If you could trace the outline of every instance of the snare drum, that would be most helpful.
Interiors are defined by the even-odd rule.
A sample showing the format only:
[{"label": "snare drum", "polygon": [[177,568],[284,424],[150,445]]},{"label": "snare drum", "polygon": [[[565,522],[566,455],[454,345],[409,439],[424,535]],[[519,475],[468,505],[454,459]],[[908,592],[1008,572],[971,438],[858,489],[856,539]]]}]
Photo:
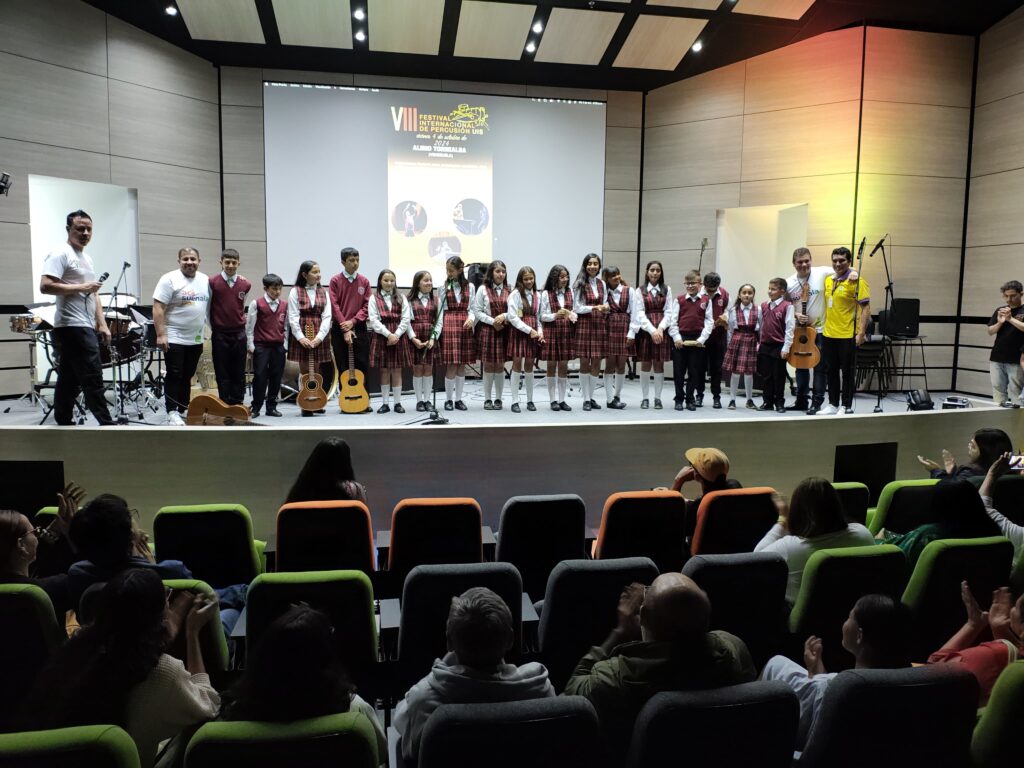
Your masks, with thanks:
[{"label": "snare drum", "polygon": [[130,320],[118,314],[110,313],[106,313],[105,318],[112,337],[127,336],[131,328],[131,324]]},{"label": "snare drum", "polygon": [[20,314],[9,316],[10,330],[15,333],[21,333],[26,334],[31,333],[35,318],[30,314]]},{"label": "snare drum", "polygon": [[119,362],[126,363],[138,359],[141,355],[141,338],[135,335],[121,337],[112,341],[111,345],[100,344],[99,349],[102,367],[110,367],[116,363],[112,358],[112,348],[116,348],[117,355]]}]

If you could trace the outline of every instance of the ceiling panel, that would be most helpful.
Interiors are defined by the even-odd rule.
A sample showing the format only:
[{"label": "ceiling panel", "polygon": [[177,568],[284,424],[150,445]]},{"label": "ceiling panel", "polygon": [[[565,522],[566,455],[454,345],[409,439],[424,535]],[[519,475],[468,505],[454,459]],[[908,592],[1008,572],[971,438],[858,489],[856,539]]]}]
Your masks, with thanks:
[{"label": "ceiling panel", "polygon": [[796,20],[801,18],[814,2],[814,0],[738,0],[734,8],[735,13],[764,16]]},{"label": "ceiling panel", "polygon": [[218,0],[214,3],[207,0],[177,0],[176,4],[191,37],[196,40],[208,40],[226,42],[264,44],[265,40],[257,9],[254,0]]},{"label": "ceiling panel", "polygon": [[352,37],[351,9],[349,0],[272,0],[273,7],[280,39],[282,44],[315,47],[352,49]]},{"label": "ceiling panel", "polygon": [[599,64],[624,14],[612,12],[553,8],[539,48],[535,57],[536,61],[554,63],[591,65]]},{"label": "ceiling panel", "polygon": [[668,70],[674,70],[707,24],[707,20],[642,15],[637,20],[614,62],[614,67]]},{"label": "ceiling panel", "polygon": [[454,54],[458,56],[514,60],[521,59],[537,6],[489,2],[480,2],[476,0],[463,0],[460,15]]},{"label": "ceiling panel", "polygon": [[368,0],[369,47],[371,51],[430,55],[437,55],[439,50],[445,0]]},{"label": "ceiling panel", "polygon": [[647,0],[647,5],[652,6],[661,6],[707,10],[717,10],[723,0]]}]

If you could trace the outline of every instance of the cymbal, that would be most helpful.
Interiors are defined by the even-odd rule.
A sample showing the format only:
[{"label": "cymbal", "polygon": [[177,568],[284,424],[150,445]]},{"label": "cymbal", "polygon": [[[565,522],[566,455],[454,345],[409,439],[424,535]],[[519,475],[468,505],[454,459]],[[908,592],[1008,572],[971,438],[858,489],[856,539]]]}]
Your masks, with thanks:
[{"label": "cymbal", "polygon": [[118,294],[115,303],[113,294],[98,294],[102,306],[106,308],[123,309],[138,303],[137,297],[127,294]]}]

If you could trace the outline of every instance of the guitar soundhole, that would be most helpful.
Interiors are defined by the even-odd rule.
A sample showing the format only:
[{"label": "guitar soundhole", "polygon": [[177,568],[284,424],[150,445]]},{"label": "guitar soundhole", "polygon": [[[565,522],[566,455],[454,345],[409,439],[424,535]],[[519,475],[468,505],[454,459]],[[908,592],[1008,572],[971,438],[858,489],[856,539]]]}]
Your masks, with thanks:
[{"label": "guitar soundhole", "polygon": [[306,385],[307,389],[311,390],[315,390],[317,388],[316,383],[315,381],[308,381]]},{"label": "guitar soundhole", "polygon": [[356,384],[357,380],[353,377],[348,379],[347,384],[351,386]]}]

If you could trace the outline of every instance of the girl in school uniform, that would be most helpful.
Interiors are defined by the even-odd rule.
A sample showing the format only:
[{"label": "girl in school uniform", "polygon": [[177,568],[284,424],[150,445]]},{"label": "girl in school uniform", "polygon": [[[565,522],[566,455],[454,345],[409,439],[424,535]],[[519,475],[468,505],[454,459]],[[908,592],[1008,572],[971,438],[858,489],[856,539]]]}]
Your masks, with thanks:
[{"label": "girl in school uniform", "polygon": [[754,302],[755,288],[750,284],[744,284],[739,289],[736,300],[728,312],[728,335],[727,348],[723,362],[723,369],[731,372],[731,399],[727,407],[735,411],[737,394],[741,378],[745,376],[745,385],[747,397],[745,408],[756,409],[753,397],[753,377],[757,366],[758,336],[760,328],[760,310]]},{"label": "girl in school uniform", "polygon": [[674,305],[671,289],[665,282],[663,267],[660,261],[650,261],[646,266],[643,286],[634,290],[636,337],[636,359],[642,369],[640,374],[642,395],[641,409],[649,408],[650,383],[653,377],[654,387],[654,409],[661,409],[665,362],[671,359],[672,346],[667,329],[671,322],[671,314],[668,310]]},{"label": "girl in school uniform", "polygon": [[583,396],[583,411],[600,408],[593,396],[596,383],[600,373],[601,359],[605,357],[608,338],[607,315],[609,308],[606,302],[607,288],[600,276],[601,258],[592,252],[585,257],[573,286],[574,309],[579,318],[575,328],[574,351],[580,359],[580,379]]},{"label": "girl in school uniform", "polygon": [[[503,261],[495,260],[488,267],[484,281],[475,295],[474,312],[478,325],[478,347],[481,362],[483,366],[484,410],[499,410],[503,408],[502,397],[504,385],[504,365],[507,360],[508,331],[507,310],[509,292],[506,282],[507,269]],[[492,390],[496,391],[496,399],[491,399]]]},{"label": "girl in school uniform", "polygon": [[[605,370],[607,405],[609,409],[623,409],[627,406],[621,401],[620,397],[625,378],[626,363],[634,345],[636,330],[634,323],[634,308],[633,291],[623,282],[619,268],[614,266],[606,266],[601,274],[607,287],[607,304],[609,308],[607,319],[608,329]],[[614,384],[610,381],[614,376]]]},{"label": "girl in school uniform", "polygon": [[414,277],[412,287],[407,298],[411,315],[408,336],[413,348],[413,384],[417,402],[416,411],[430,411],[430,397],[433,387],[433,366],[435,358],[435,349],[442,330],[444,311],[439,300],[434,294],[431,274],[426,271],[418,271]]},{"label": "girl in school uniform", "polygon": [[380,369],[380,384],[382,403],[377,412],[383,414],[391,411],[388,401],[390,392],[394,400],[394,410],[397,414],[406,412],[401,404],[402,368],[412,365],[407,335],[411,322],[411,313],[409,305],[396,290],[396,275],[386,268],[379,273],[376,293],[368,303],[368,325],[371,331],[370,366]]},{"label": "girl in school uniform", "polygon": [[[300,265],[293,289],[288,296],[288,319],[289,329],[293,338],[288,344],[287,360],[299,363],[301,373],[308,373],[310,360],[323,379],[324,389],[329,390],[334,377],[334,365],[329,337],[331,326],[331,304],[326,290],[320,284],[321,271],[318,262],[307,260]],[[314,412],[306,410],[301,411],[303,418],[325,413],[324,408]]]},{"label": "girl in school uniform", "polygon": [[574,310],[573,296],[569,286],[569,272],[564,265],[556,265],[551,268],[541,295],[540,311],[541,327],[545,343],[541,346],[540,358],[546,362],[547,384],[552,411],[572,411],[571,407],[564,401],[568,385],[568,362],[575,357],[573,326],[579,318]]},{"label": "girl in school uniform", "polygon": [[539,355],[541,346],[544,342],[543,330],[539,327],[540,305],[540,294],[537,290],[535,271],[529,266],[520,269],[516,279],[515,287],[509,294],[507,317],[512,328],[509,332],[507,355],[513,365],[511,376],[512,403],[511,410],[517,414],[521,411],[519,403],[519,381],[524,372],[528,411],[535,411],[536,407],[533,401],[534,389],[533,367],[535,358]]},{"label": "girl in school uniform", "polygon": [[465,382],[465,366],[477,360],[476,340],[473,331],[476,317],[472,308],[476,288],[466,279],[464,272],[465,264],[459,256],[451,256],[446,261],[446,281],[442,302],[443,320],[440,350],[440,363],[446,366],[445,380],[446,400],[444,409],[449,411],[456,409],[464,411],[468,409],[462,399]]}]

